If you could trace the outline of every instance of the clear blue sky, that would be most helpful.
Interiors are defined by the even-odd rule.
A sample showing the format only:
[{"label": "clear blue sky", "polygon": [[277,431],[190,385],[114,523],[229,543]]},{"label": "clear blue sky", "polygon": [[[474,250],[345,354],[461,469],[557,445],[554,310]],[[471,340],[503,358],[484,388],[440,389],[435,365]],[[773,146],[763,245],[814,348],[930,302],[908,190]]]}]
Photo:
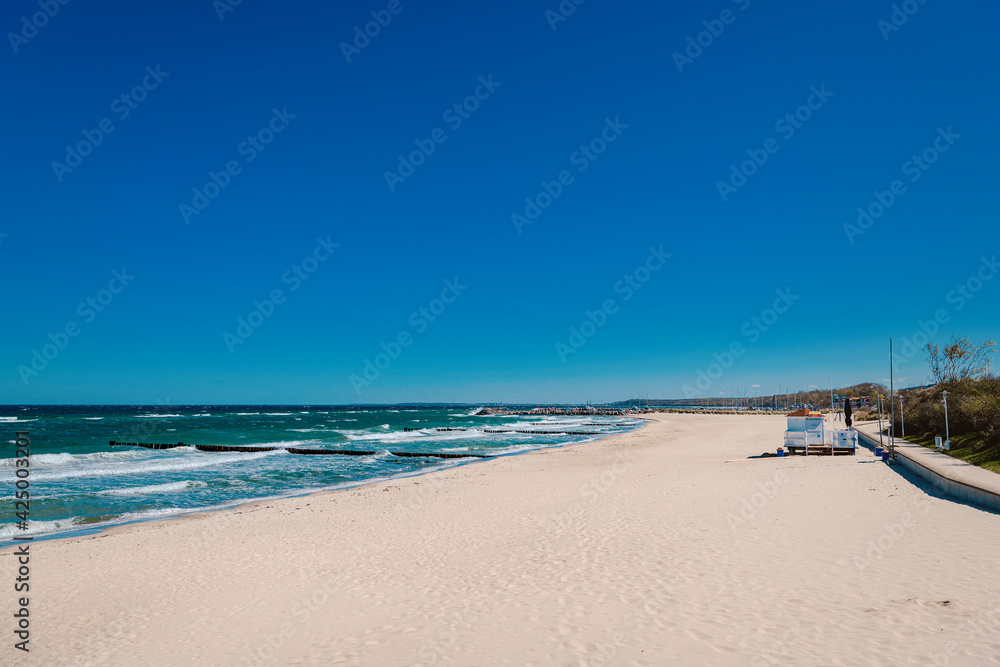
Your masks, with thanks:
[{"label": "clear blue sky", "polygon": [[[996,3],[930,0],[891,31],[892,2],[780,4],[749,0],[697,3],[585,2],[563,21],[552,18],[559,2],[413,2],[366,1],[269,3],[247,0],[223,13],[209,0],[150,3],[70,2],[28,28],[39,3],[14,0],[3,6],[4,202],[0,242],[6,320],[0,348],[0,402],[335,403],[417,401],[604,401],[636,396],[676,397],[735,342],[744,351],[701,395],[761,385],[760,392],[888,379],[887,339],[910,337],[941,308],[948,318],[932,339],[998,337],[1000,275],[960,305],[948,295],[998,252],[996,26]],[[844,229],[898,178],[905,190],[861,235]],[[237,323],[278,288],[285,299],[252,335],[235,342]],[[434,152],[402,182],[385,174],[438,130]],[[749,152],[768,160],[724,199],[718,186]],[[67,151],[106,120],[115,128],[69,172]],[[570,334],[608,299],[614,312],[577,350]],[[303,281],[291,272],[316,250],[318,237],[340,246]],[[512,222],[544,188],[561,193],[529,226]],[[786,288],[799,298],[763,332],[754,323]],[[227,185],[196,215],[181,211],[210,180],[209,171]],[[343,52],[374,12],[388,22],[364,48]],[[916,356],[897,371],[908,385],[927,378],[926,365]],[[941,137],[942,152],[925,170],[905,164]],[[401,335],[410,342],[395,359],[375,357]],[[576,152],[603,134],[613,140],[600,155]],[[811,102],[798,128],[776,122]],[[710,28],[688,63],[674,57]],[[364,379],[365,360],[385,366]],[[433,302],[457,278],[447,304]],[[99,313],[85,301],[111,297]],[[622,279],[649,279],[635,292]],[[421,307],[439,311],[433,322],[418,313]],[[110,281],[124,267],[128,284]]]}]

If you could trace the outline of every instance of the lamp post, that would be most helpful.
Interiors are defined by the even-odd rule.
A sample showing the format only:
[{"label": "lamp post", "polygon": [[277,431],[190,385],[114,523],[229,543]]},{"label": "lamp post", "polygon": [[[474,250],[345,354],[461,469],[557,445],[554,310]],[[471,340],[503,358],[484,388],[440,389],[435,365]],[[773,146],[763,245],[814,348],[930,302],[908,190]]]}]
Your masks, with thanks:
[{"label": "lamp post", "polygon": [[950,438],[948,422],[947,399],[947,391],[943,391],[944,409],[945,413],[946,431],[946,445],[950,448]]}]

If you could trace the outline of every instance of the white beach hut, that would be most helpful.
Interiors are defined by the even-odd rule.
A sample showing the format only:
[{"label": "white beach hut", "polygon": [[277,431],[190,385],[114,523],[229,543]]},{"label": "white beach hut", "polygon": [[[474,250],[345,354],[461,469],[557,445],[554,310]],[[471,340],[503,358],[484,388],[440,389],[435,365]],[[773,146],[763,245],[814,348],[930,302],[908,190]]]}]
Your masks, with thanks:
[{"label": "white beach hut", "polygon": [[854,454],[857,446],[857,433],[851,429],[827,428],[824,417],[819,413],[801,410],[788,416],[786,430],[784,436],[784,446],[791,454],[824,454],[828,455],[845,454]]}]

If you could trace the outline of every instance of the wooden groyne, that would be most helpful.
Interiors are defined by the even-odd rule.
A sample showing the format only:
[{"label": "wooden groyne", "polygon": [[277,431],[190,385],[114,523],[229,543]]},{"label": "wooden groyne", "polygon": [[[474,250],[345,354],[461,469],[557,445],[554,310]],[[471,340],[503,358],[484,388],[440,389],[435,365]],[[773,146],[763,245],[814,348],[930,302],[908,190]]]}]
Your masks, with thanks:
[{"label": "wooden groyne", "polygon": [[126,443],[111,441],[109,446],[127,446],[142,447],[150,449],[170,449],[180,447],[189,446],[184,443],[168,444],[146,443]]},{"label": "wooden groyne", "polygon": [[242,452],[249,453],[274,451],[284,448],[268,446],[224,446],[202,445],[191,445],[200,451],[211,452]]},{"label": "wooden groyne", "polygon": [[594,409],[572,408],[540,408],[519,410],[502,408],[484,408],[478,416],[541,416],[621,416],[642,411],[635,408],[616,408]]},{"label": "wooden groyne", "polygon": [[489,433],[516,433],[542,435],[599,435],[599,432],[589,431],[569,431],[563,430],[553,431],[531,430],[499,429],[483,429],[484,432]]},{"label": "wooden groyne", "polygon": [[[194,446],[198,451],[217,452],[255,453],[283,450],[291,454],[304,455],[332,455],[355,456],[371,456],[380,453],[374,450],[342,450],[286,447],[274,446],[237,446],[199,445],[144,443],[126,443],[110,441],[110,446],[123,446],[140,447],[150,449],[168,449],[187,446]],[[440,453],[432,452],[389,452],[393,457],[457,459],[466,458],[493,458],[493,455]]]},{"label": "wooden groyne", "polygon": [[[484,429],[458,428],[448,427],[450,428],[438,427],[440,428],[426,429],[439,432],[480,430],[486,433],[514,433],[544,435],[598,435],[602,433],[591,431],[568,431],[564,430],[552,431],[530,430],[502,429]],[[418,428],[404,427],[404,432],[413,432],[423,430]]]}]

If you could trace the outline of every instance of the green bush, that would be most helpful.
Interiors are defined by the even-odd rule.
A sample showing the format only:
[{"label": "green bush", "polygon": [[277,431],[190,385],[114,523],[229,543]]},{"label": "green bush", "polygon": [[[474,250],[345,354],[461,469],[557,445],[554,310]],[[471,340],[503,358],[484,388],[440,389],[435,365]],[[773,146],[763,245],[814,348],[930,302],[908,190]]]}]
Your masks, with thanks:
[{"label": "green bush", "polygon": [[[1000,446],[1000,379],[993,376],[974,380],[968,379],[940,384],[934,387],[903,393],[906,431],[912,434],[945,434],[945,416],[941,391],[948,391],[948,424],[951,437],[971,435],[982,441],[986,447]],[[897,435],[902,425],[897,402],[896,429]]]}]

